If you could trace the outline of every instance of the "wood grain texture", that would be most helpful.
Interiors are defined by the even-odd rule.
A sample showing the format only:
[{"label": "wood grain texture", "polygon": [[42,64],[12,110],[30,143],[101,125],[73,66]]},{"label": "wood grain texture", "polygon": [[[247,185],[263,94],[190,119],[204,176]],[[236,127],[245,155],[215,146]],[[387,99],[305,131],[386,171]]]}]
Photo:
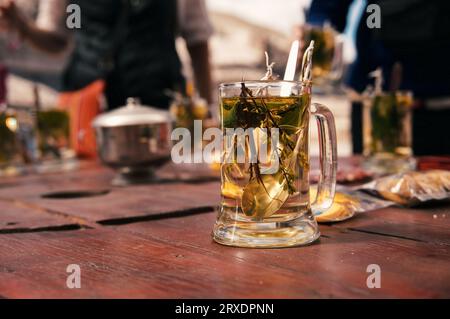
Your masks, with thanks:
[{"label": "wood grain texture", "polygon": [[[330,297],[357,298],[403,297],[408,298],[450,298],[450,205],[403,209],[394,207],[361,214],[350,220],[341,223],[319,226],[323,235],[319,242],[309,246],[285,249],[242,249],[222,246],[211,241],[211,232],[216,216],[212,209],[219,203],[219,184],[217,173],[204,167],[167,165],[158,174],[164,181],[159,183],[121,188],[109,186],[115,172],[87,161],[80,170],[61,174],[35,175],[0,180],[0,295],[9,298],[21,297],[46,298],[252,298],[326,298]],[[53,192],[110,189],[102,196],[67,199],[50,199],[40,197],[45,193]],[[82,271],[82,289],[68,289],[66,285],[66,266],[73,263],[80,264]],[[367,274],[366,269],[369,264],[378,264],[382,270],[381,289],[368,289],[366,285]]]},{"label": "wood grain texture", "polygon": [[[61,174],[51,174],[38,176],[32,175],[27,178],[21,177],[14,180],[9,180],[10,186],[0,188],[0,199],[18,201],[71,217],[77,217],[87,222],[102,222],[140,216],[148,216],[187,211],[212,208],[218,204],[220,199],[220,186],[219,181],[211,182],[211,178],[218,173],[199,170],[197,175],[192,167],[177,166],[178,171],[170,165],[160,173],[162,181],[148,185],[140,185],[124,187],[111,187],[110,182],[114,175],[111,170],[99,167]],[[56,199],[42,198],[43,195],[55,192],[97,191],[107,189],[111,192],[100,196],[66,199]],[[189,183],[185,181],[195,181],[195,183]]]},{"label": "wood grain texture", "polygon": [[12,202],[0,200],[0,234],[19,232],[28,232],[48,230],[50,229],[59,230],[79,228],[79,224],[76,219],[69,219],[57,214],[52,214],[44,210],[38,209],[34,209],[17,202]]},{"label": "wood grain texture", "polygon": [[170,213],[204,207],[214,207],[219,201],[219,183],[212,183],[197,185],[193,185],[178,183],[179,184],[163,185],[159,184],[144,186],[133,186],[125,188],[113,188],[110,193],[102,196],[74,199],[57,200],[40,198],[39,195],[31,195],[21,200],[32,203],[41,207],[66,214],[72,216],[78,216],[90,221],[100,222],[115,219],[125,219],[131,217]]},{"label": "wood grain texture", "polygon": [[381,235],[392,236],[424,242],[436,243],[439,244],[450,245],[450,204],[441,203],[428,208],[404,208],[392,207],[358,214],[344,223],[337,223],[333,225],[335,227],[360,231],[376,233]]},{"label": "wood grain texture", "polygon": [[[265,270],[264,265],[253,265],[231,259],[225,260],[213,255],[194,250],[189,250],[159,241],[149,240],[142,236],[97,229],[72,232],[13,235],[8,235],[0,249],[3,273],[0,285],[0,292],[7,298],[22,297],[82,297],[97,298],[102,297],[157,298],[189,297],[193,298],[224,297],[233,295],[238,297],[253,296],[289,297],[297,294],[304,288],[297,281],[293,281],[291,275],[282,271]],[[68,264],[80,264],[82,275],[82,288],[72,290],[65,287],[67,275],[65,271]]]},{"label": "wood grain texture", "polygon": [[[105,229],[6,235],[0,238],[1,271],[0,293],[6,297],[73,298],[102,298],[106,297],[151,298],[297,298],[362,297],[367,298],[390,297],[450,297],[450,247],[340,230],[326,226],[320,228],[325,236],[316,244],[299,248],[258,250],[225,247],[212,242],[210,232],[214,218],[214,213],[189,217],[167,219]],[[367,289],[366,284],[366,266],[373,263],[380,265],[382,273],[382,289]],[[73,263],[80,265],[82,273],[82,289],[68,289],[65,285],[67,275],[66,266]]]},{"label": "wood grain texture", "polygon": [[[322,236],[319,243],[310,246],[285,249],[272,249],[264,250],[231,248],[218,245],[211,241],[210,233],[216,214],[208,214],[176,219],[167,219],[145,223],[134,224],[120,227],[119,229],[142,234],[148,238],[165,242],[191,250],[202,251],[206,254],[217,256],[220,260],[233,259],[237,261],[261,265],[266,269],[288,273],[294,278],[298,279],[298,285],[303,288],[297,291],[296,297],[414,297],[439,297],[450,296],[450,249],[447,245],[431,244],[346,230],[324,225],[320,226]],[[379,264],[382,270],[382,289],[368,289],[366,285],[366,269],[369,264]]]}]

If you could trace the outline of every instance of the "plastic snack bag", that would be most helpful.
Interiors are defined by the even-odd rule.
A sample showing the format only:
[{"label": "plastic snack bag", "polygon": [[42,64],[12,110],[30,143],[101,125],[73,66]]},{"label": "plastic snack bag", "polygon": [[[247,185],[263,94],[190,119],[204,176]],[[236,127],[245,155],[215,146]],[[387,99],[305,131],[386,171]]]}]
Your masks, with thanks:
[{"label": "plastic snack bag", "polygon": [[431,170],[422,172],[408,172],[384,177],[367,184],[362,187],[362,189],[372,191],[385,199],[389,200],[401,205],[410,206],[416,205],[431,200],[445,200],[450,199],[450,171],[438,170]]}]

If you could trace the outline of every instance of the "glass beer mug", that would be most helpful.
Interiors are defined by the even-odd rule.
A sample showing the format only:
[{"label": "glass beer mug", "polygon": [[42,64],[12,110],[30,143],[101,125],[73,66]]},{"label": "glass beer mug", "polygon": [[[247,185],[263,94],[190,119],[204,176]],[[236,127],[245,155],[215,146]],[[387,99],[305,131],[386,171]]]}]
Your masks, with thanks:
[{"label": "glass beer mug", "polygon": [[378,175],[393,174],[415,169],[415,161],[413,157],[412,146],[412,113],[413,97],[412,92],[406,91],[397,91],[395,92],[383,92],[364,97],[363,105],[363,127],[364,157],[363,166],[368,171]]},{"label": "glass beer mug", "polygon": [[318,26],[306,25],[304,29],[304,37],[305,43],[310,43],[313,39],[314,43],[314,49],[312,72],[315,84],[321,89],[327,92],[331,90],[334,85],[338,86],[342,78],[344,68],[343,55],[344,41],[343,37],[334,30],[329,23],[326,23],[322,26]]},{"label": "glass beer mug", "polygon": [[[287,81],[252,81],[248,82],[221,84],[220,89],[220,112],[223,143],[221,169],[221,201],[220,208],[213,232],[213,238],[217,242],[225,245],[247,247],[282,247],[304,245],[315,241],[320,235],[314,214],[319,214],[329,208],[333,201],[335,190],[337,160],[335,124],[332,114],[324,105],[311,103],[311,82]],[[309,161],[309,127],[310,113],[316,118],[319,127],[321,176],[315,201],[310,202]]]},{"label": "glass beer mug", "polygon": [[67,112],[56,109],[51,109],[49,110],[39,110],[37,113],[37,133],[40,153],[41,151],[41,161],[60,159],[64,158],[64,151],[69,148],[69,116]]}]

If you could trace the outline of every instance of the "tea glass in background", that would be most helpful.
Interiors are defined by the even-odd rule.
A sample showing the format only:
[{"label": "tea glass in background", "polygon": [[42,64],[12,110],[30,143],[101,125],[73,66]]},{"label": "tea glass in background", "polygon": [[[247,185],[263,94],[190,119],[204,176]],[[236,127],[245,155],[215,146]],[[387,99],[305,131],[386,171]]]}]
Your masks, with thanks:
[{"label": "tea glass in background", "polygon": [[[282,247],[304,245],[315,241],[320,235],[316,221],[313,214],[319,214],[331,206],[335,190],[336,162],[336,140],[334,120],[330,111],[323,105],[311,103],[311,83],[280,81],[253,81],[240,83],[229,83],[220,85],[220,113],[221,127],[224,137],[223,156],[221,166],[221,192],[222,198],[218,215],[213,232],[213,237],[216,242],[226,245],[246,247]],[[314,202],[310,202],[309,161],[309,125],[310,113],[315,116],[319,125],[322,168],[318,194]],[[270,128],[275,126],[279,128],[279,138],[275,148],[270,148],[266,162],[252,162],[251,140],[256,133],[262,140],[256,138],[256,148],[275,144],[267,133]],[[251,133],[242,140],[243,144],[236,143],[238,135],[227,135],[227,129],[242,129]],[[244,154],[244,161],[237,160],[239,147]],[[246,94],[242,95],[244,86]]]},{"label": "tea glass in background", "polygon": [[43,109],[36,112],[37,128],[37,132],[36,136],[38,145],[38,161],[35,168],[39,174],[40,173],[66,171],[74,169],[78,167],[78,162],[76,159],[76,155],[70,144],[70,117],[67,111],[56,108]]},{"label": "tea glass in background", "polygon": [[58,110],[33,111],[29,108],[14,106],[10,106],[0,114],[0,169],[3,175],[15,175],[29,171],[35,171],[39,173],[62,171],[76,167],[75,153],[70,149],[69,140],[69,118],[67,112]]},{"label": "tea glass in background", "polygon": [[0,176],[9,176],[18,174],[23,163],[18,137],[19,124],[16,115],[13,111],[0,106],[0,172]]},{"label": "tea glass in background", "polygon": [[314,40],[314,54],[312,60],[312,76],[314,80],[315,90],[317,87],[319,93],[331,93],[340,86],[343,73],[343,48],[344,42],[342,36],[332,28],[330,24],[326,23],[322,26],[318,26],[306,25],[304,28],[304,36],[305,43],[309,43]]},{"label": "tea glass in background", "polygon": [[416,163],[413,157],[412,144],[412,116],[413,96],[411,92],[407,91],[397,91],[394,93],[388,92],[365,97],[363,103],[363,126],[364,160],[363,164],[365,169],[375,174],[380,175],[390,174],[402,172],[415,169]]},{"label": "tea glass in background", "polygon": [[41,160],[51,160],[64,158],[64,153],[69,147],[69,116],[67,112],[55,109],[49,110],[40,110],[36,112],[37,120],[37,136]]},{"label": "tea glass in background", "polygon": [[201,135],[203,136],[204,131],[212,125],[207,119],[209,114],[209,110],[207,101],[199,96],[195,89],[194,84],[190,81],[187,82],[185,92],[172,92],[168,93],[172,96],[172,100],[169,111],[175,122],[175,127],[180,128],[187,128],[191,135],[191,144],[193,153],[202,153],[203,145],[204,147],[202,139],[195,138],[195,121],[201,121],[202,125],[201,130],[202,130]]}]

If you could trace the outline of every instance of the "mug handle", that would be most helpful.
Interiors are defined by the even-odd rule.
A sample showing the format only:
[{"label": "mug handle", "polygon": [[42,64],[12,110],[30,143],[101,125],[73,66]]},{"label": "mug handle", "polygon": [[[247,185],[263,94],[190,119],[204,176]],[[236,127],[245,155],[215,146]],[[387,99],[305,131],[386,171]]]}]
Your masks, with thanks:
[{"label": "mug handle", "polygon": [[331,207],[335,195],[337,164],[337,144],[335,123],[333,115],[329,108],[324,105],[317,103],[311,103],[311,114],[316,118],[319,132],[319,142],[320,154],[319,159],[321,167],[319,181],[317,187],[317,194],[315,200],[311,203],[311,208],[314,215],[319,215]]}]

